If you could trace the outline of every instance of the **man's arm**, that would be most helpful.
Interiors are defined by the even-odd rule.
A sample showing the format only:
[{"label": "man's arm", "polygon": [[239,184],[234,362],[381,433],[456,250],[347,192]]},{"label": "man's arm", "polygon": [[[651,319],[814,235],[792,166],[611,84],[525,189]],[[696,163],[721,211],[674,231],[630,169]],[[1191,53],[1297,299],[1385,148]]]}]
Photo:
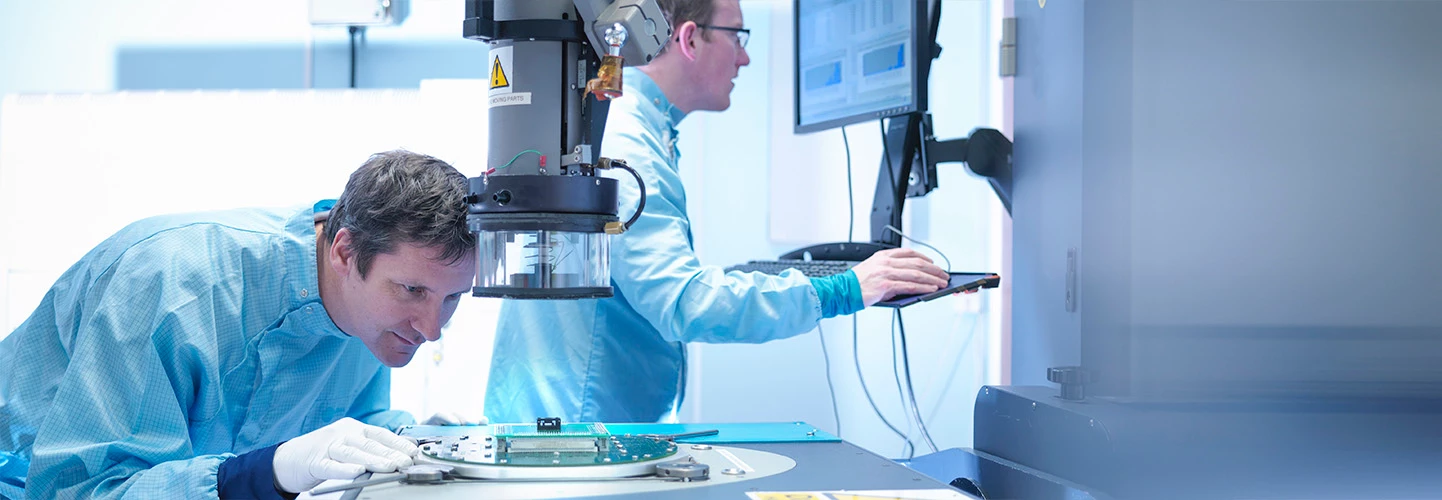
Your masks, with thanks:
[{"label": "man's arm", "polygon": [[[606,138],[607,156],[626,159],[646,179],[646,209],[629,231],[612,239],[612,278],[623,295],[669,341],[738,342],[756,343],[797,335],[812,330],[822,317],[822,305],[810,280],[794,270],[778,276],[724,272],[719,266],[702,266],[693,249],[680,176],[663,163],[667,155],[660,140],[642,124],[623,122],[624,118],[608,124]],[[641,194],[632,179],[623,176],[620,181],[619,202],[623,218],[636,206]]]},{"label": "man's arm", "polygon": [[190,411],[203,384],[214,383],[217,335],[201,326],[208,324],[213,331],[225,328],[226,318],[212,317],[212,289],[205,275],[176,279],[172,271],[180,266],[172,252],[141,242],[100,273],[70,311],[75,337],[67,369],[58,385],[49,413],[37,432],[26,490],[36,498],[169,498],[181,495],[193,498],[217,497],[217,471],[230,454],[199,455],[190,438]]}]

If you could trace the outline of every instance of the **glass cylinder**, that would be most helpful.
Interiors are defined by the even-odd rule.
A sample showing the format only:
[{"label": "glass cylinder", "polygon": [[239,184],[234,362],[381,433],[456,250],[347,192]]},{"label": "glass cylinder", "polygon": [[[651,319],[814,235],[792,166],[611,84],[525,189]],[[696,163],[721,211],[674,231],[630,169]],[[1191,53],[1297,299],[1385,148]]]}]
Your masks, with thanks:
[{"label": "glass cylinder", "polygon": [[[502,296],[514,298],[555,298],[569,295],[567,289],[577,290],[605,288],[605,296],[610,296],[609,255],[610,235],[603,233],[538,230],[477,231],[477,256],[478,262],[475,294],[485,296]],[[598,295],[592,292],[581,295]]]}]

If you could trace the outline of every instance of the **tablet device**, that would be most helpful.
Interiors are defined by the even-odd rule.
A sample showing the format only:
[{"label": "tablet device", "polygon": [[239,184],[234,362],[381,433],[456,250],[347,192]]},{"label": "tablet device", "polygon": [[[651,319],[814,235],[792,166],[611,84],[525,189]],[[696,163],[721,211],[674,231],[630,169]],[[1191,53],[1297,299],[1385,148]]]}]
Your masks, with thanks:
[{"label": "tablet device", "polygon": [[928,301],[953,294],[987,288],[995,288],[999,286],[1000,276],[994,273],[968,273],[952,272],[950,276],[948,286],[935,292],[924,294],[897,296],[885,301],[877,302],[876,306],[884,307],[899,308],[922,302]]}]

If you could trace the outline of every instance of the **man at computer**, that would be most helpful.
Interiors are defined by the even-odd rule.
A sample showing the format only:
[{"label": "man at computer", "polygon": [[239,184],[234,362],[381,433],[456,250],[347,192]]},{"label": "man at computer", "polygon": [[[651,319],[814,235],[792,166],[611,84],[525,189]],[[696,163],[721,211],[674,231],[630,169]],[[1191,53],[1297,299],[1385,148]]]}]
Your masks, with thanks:
[{"label": "man at computer", "polygon": [[[485,407],[492,422],[523,422],[554,415],[570,421],[655,422],[678,407],[684,387],[685,341],[757,343],[794,336],[815,329],[821,319],[852,313],[893,296],[933,292],[946,285],[948,274],[914,249],[880,251],[845,273],[813,279],[793,270],[774,275],[722,271],[721,267],[701,265],[694,251],[678,166],[677,125],[689,112],[727,110],[737,71],[750,62],[745,46],[748,38],[738,0],[659,0],[675,32],[661,54],[646,66],[624,70],[624,96],[612,102],[603,143],[605,157],[625,158],[642,174],[649,189],[644,213],[625,235],[612,241],[611,271],[616,293],[612,298],[569,301],[505,301],[501,311]],[[641,195],[633,184],[621,182],[620,205],[635,207]]]}]

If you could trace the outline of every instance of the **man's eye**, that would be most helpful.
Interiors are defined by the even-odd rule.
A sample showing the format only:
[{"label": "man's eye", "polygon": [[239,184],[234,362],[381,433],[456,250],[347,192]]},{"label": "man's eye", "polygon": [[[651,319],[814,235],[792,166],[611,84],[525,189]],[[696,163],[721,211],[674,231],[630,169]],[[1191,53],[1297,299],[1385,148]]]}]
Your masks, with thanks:
[{"label": "man's eye", "polygon": [[414,286],[404,285],[404,289],[409,293],[414,294],[420,293],[420,291],[419,287]]}]

